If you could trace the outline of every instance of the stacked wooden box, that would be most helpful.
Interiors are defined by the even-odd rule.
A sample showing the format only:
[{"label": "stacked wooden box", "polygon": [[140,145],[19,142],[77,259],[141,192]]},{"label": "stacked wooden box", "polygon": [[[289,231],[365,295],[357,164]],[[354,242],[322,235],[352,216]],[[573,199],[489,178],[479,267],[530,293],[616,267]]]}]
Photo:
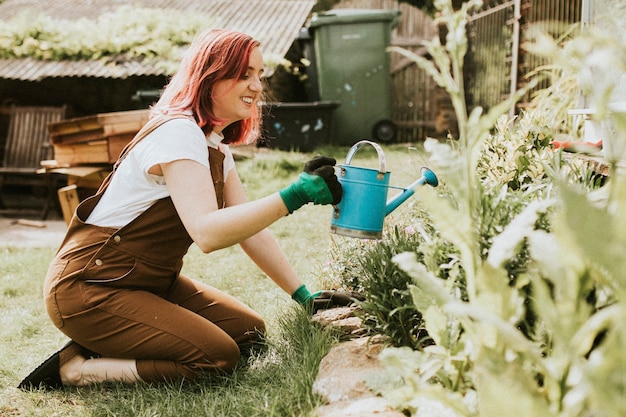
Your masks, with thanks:
[{"label": "stacked wooden box", "polygon": [[58,197],[65,221],[69,224],[76,207],[82,200],[95,193],[117,159],[124,146],[132,140],[135,135],[148,120],[149,110],[124,111],[123,112],[105,113],[65,120],[47,125],[54,152],[54,160],[41,162],[47,171],[67,175],[68,179],[68,185],[58,190]]},{"label": "stacked wooden box", "polygon": [[54,163],[59,167],[68,167],[101,164],[113,164],[117,159],[122,149],[134,136],[148,120],[149,110],[136,110],[121,112],[105,113],[89,116],[64,120],[60,122],[51,124],[48,127],[50,138],[54,151]]}]

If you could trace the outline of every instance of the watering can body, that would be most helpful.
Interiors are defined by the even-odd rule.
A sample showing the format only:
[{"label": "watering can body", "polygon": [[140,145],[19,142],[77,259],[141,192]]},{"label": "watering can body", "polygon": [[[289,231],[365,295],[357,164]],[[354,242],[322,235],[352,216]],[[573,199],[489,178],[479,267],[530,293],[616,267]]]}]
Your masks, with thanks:
[{"label": "watering can body", "polygon": [[381,173],[374,169],[344,165],[339,165],[338,179],[343,189],[342,201],[335,207],[331,224],[331,232],[350,237],[376,239],[382,236],[386,205],[387,194],[390,176],[390,172]]},{"label": "watering can body", "polygon": [[[385,217],[412,195],[414,194],[414,188],[418,185],[428,184],[433,186],[437,186],[437,178],[430,170],[423,168],[422,177],[388,202],[387,197],[390,178],[390,172],[386,170],[386,161],[382,148],[374,142],[366,141],[360,141],[353,146],[348,153],[345,164],[338,165],[338,179],[343,189],[342,201],[334,207],[331,223],[331,232],[337,234],[349,237],[369,239],[381,239]],[[349,165],[356,151],[366,145],[372,145],[378,153],[379,170]]]}]

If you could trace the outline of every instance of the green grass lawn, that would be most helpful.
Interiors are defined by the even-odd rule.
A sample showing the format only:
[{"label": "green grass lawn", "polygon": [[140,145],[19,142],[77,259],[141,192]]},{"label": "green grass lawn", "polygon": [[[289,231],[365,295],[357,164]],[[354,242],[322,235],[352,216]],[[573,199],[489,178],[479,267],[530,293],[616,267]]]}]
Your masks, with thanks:
[{"label": "green grass lawn", "polygon": [[[48,392],[22,392],[15,388],[21,379],[45,358],[64,344],[67,338],[50,323],[42,301],[42,285],[46,270],[56,248],[0,248],[0,416],[290,416],[306,416],[319,402],[310,392],[321,359],[333,343],[332,335],[311,325],[299,307],[269,279],[235,246],[206,256],[193,245],[185,260],[184,273],[222,289],[237,297],[262,314],[268,325],[268,350],[253,357],[230,377],[208,378],[195,382],[175,385],[131,386],[110,385]],[[340,244],[344,238],[329,234],[331,207],[309,205],[275,223],[271,228],[301,277],[312,290],[327,288],[334,283],[333,276],[325,276],[325,265],[330,259],[331,246]],[[252,158],[238,161],[239,171],[250,198],[254,199],[276,191],[297,177],[303,165],[313,155],[278,151],[262,151]],[[420,151],[404,146],[397,145],[385,148],[392,185],[406,185],[415,180],[423,163]],[[355,157],[353,165],[377,167],[375,153],[363,148]],[[323,148],[315,152],[334,156],[342,163],[348,148]]]}]

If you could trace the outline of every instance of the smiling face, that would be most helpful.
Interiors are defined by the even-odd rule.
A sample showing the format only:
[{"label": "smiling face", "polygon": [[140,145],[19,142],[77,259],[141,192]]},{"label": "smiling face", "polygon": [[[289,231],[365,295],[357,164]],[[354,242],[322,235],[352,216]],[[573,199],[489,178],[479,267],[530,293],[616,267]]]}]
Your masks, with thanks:
[{"label": "smiling face", "polygon": [[262,93],[263,87],[261,79],[263,74],[263,58],[259,47],[253,49],[250,55],[248,68],[245,74],[238,80],[229,79],[218,81],[213,88],[213,111],[216,117],[225,121],[225,125],[215,126],[214,130],[219,132],[228,125],[239,120],[250,118],[252,115],[252,110],[257,103]]}]

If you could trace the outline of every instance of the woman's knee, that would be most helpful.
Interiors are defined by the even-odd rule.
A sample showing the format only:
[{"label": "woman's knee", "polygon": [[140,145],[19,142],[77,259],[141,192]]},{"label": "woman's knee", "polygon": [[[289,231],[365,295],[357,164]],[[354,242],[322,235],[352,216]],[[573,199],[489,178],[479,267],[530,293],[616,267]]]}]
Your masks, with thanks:
[{"label": "woman's knee", "polygon": [[211,371],[225,372],[229,373],[233,371],[238,364],[241,354],[239,346],[233,339],[227,338],[223,338],[220,340],[210,340],[202,351],[203,352],[203,356],[200,360],[194,361],[194,367],[198,367],[200,372],[213,372]]},{"label": "woman's knee", "polygon": [[261,316],[253,312],[247,316],[244,321],[243,319],[240,333],[233,335],[236,343],[240,345],[245,344],[252,342],[256,342],[262,339],[266,332],[266,326],[264,321]]},{"label": "woman's knee", "polygon": [[265,334],[266,331],[266,327],[265,322],[261,316],[257,314],[252,318],[251,323],[251,327],[257,334],[261,335]]},{"label": "woman's knee", "polygon": [[233,341],[231,343],[222,347],[219,351],[215,352],[209,357],[207,357],[209,365],[209,369],[216,368],[223,372],[230,373],[234,370],[240,360],[241,354],[239,346]]},{"label": "woman's knee", "polygon": [[241,355],[238,345],[233,341],[228,344],[220,343],[219,347],[214,345],[191,360],[187,361],[165,360],[137,360],[137,370],[139,375],[144,381],[149,382],[176,381],[181,379],[194,380],[205,374],[217,374],[232,373],[239,361]]}]

